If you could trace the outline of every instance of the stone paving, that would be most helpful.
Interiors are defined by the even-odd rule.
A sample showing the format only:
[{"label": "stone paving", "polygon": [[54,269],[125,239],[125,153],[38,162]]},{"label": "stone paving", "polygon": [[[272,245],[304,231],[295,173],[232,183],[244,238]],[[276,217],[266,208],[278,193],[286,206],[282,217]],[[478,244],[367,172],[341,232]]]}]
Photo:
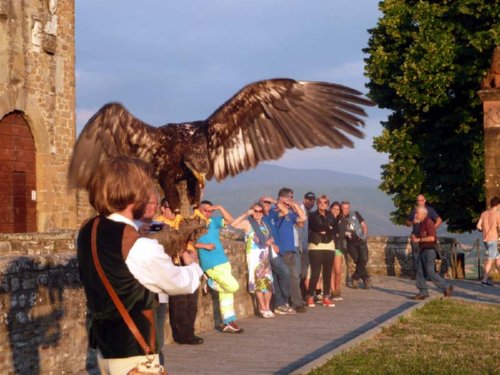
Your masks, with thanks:
[{"label": "stone paving", "polygon": [[[373,281],[373,286],[370,290],[344,288],[342,292],[345,300],[337,302],[335,308],[327,308],[320,305],[308,309],[308,313],[275,317],[274,319],[264,319],[256,317],[239,321],[240,325],[246,332],[239,335],[222,333],[215,330],[201,334],[205,341],[203,345],[196,346],[172,344],[167,345],[164,350],[169,374],[272,374],[307,373],[313,368],[319,366],[338,352],[378,332],[383,324],[389,324],[400,315],[406,313],[422,304],[407,299],[416,293],[415,281],[394,277],[375,277]],[[452,297],[500,305],[500,286],[486,288],[480,285],[478,281],[453,280],[455,291]],[[441,294],[430,282],[430,298],[440,298]]]}]

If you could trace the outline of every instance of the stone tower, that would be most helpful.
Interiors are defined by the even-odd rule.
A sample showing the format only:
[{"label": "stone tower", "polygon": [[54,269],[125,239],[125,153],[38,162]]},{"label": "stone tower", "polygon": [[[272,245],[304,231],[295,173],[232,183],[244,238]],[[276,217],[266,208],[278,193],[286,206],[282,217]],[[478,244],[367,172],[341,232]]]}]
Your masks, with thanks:
[{"label": "stone tower", "polygon": [[71,150],[75,140],[75,81],[74,0],[26,0],[22,1],[0,0],[0,232],[44,232],[54,228],[75,228],[77,224],[77,205],[75,192],[68,193],[66,187],[66,173]]}]

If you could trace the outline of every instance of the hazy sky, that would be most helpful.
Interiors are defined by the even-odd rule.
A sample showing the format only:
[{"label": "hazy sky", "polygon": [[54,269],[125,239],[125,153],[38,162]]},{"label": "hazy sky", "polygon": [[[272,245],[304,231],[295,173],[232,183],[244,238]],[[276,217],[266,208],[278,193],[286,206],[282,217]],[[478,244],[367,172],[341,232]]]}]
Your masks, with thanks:
[{"label": "hazy sky", "polygon": [[[145,0],[141,1],[117,0],[76,0],[76,34],[77,122],[79,131],[91,115],[107,102],[120,101],[138,118],[153,125],[205,119],[221,105],[247,83],[268,78],[284,77],[305,80],[329,81],[347,85],[366,93],[362,49],[367,46],[369,28],[375,27],[379,16],[378,0],[251,0],[203,0],[189,1]],[[298,168],[330,169],[380,178],[380,164],[387,162],[387,156],[372,150],[372,137],[381,133],[380,121],[386,118],[387,112],[371,107],[366,124],[366,139],[355,141],[355,149],[334,150],[326,148],[309,149],[305,151],[289,150],[281,160],[272,163],[280,166]]]}]

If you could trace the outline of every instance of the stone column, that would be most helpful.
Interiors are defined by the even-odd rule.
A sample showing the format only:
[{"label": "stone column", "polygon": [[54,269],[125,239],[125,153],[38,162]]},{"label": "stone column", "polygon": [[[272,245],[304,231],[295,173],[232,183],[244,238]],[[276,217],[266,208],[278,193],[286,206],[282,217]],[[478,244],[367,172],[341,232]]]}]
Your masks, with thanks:
[{"label": "stone column", "polygon": [[484,141],[485,163],[485,184],[486,200],[488,205],[492,197],[496,196],[500,198],[500,88],[480,90],[478,93],[483,102],[484,120]]}]

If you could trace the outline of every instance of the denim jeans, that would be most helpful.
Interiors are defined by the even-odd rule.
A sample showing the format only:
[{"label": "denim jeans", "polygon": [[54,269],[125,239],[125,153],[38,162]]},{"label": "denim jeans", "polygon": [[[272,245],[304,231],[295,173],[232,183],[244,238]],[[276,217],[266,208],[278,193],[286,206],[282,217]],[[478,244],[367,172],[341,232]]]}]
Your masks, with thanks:
[{"label": "denim jeans", "polygon": [[284,262],[281,256],[272,257],[271,250],[269,253],[271,266],[273,275],[274,297],[274,301],[275,307],[282,306],[289,301],[290,294],[290,273],[287,266]]},{"label": "denim jeans", "polygon": [[450,284],[439,275],[435,270],[436,251],[432,248],[429,249],[421,250],[418,255],[417,269],[416,278],[416,285],[420,295],[424,296],[428,296],[428,290],[425,275],[442,291],[446,290]]},{"label": "denim jeans", "polygon": [[297,264],[296,262],[297,256],[295,252],[288,251],[288,252],[283,253],[282,257],[285,263],[288,268],[290,275],[290,284],[289,289],[291,304],[293,307],[297,307],[303,304],[303,302],[300,290],[300,284],[299,272],[297,268]]},{"label": "denim jeans", "polygon": [[348,242],[347,244],[348,252],[352,259],[355,264],[355,271],[352,276],[352,280],[357,280],[361,279],[364,281],[369,278],[366,268],[368,261],[368,248],[365,240],[361,240],[357,242]]},{"label": "denim jeans", "polygon": [[[414,242],[412,241],[410,242],[411,246],[412,256],[413,262],[414,272],[415,276],[417,272],[418,260],[420,250],[420,246],[418,242]],[[424,272],[425,274],[425,269]]]},{"label": "denim jeans", "polygon": [[[440,247],[440,243],[435,243],[436,251],[440,254],[441,262],[439,274],[442,278],[447,273],[450,265],[449,253],[446,254]],[[419,243],[415,242],[411,242],[411,247],[415,276],[417,271],[418,258],[420,249]],[[428,279],[426,272],[424,267],[424,276]]]}]

